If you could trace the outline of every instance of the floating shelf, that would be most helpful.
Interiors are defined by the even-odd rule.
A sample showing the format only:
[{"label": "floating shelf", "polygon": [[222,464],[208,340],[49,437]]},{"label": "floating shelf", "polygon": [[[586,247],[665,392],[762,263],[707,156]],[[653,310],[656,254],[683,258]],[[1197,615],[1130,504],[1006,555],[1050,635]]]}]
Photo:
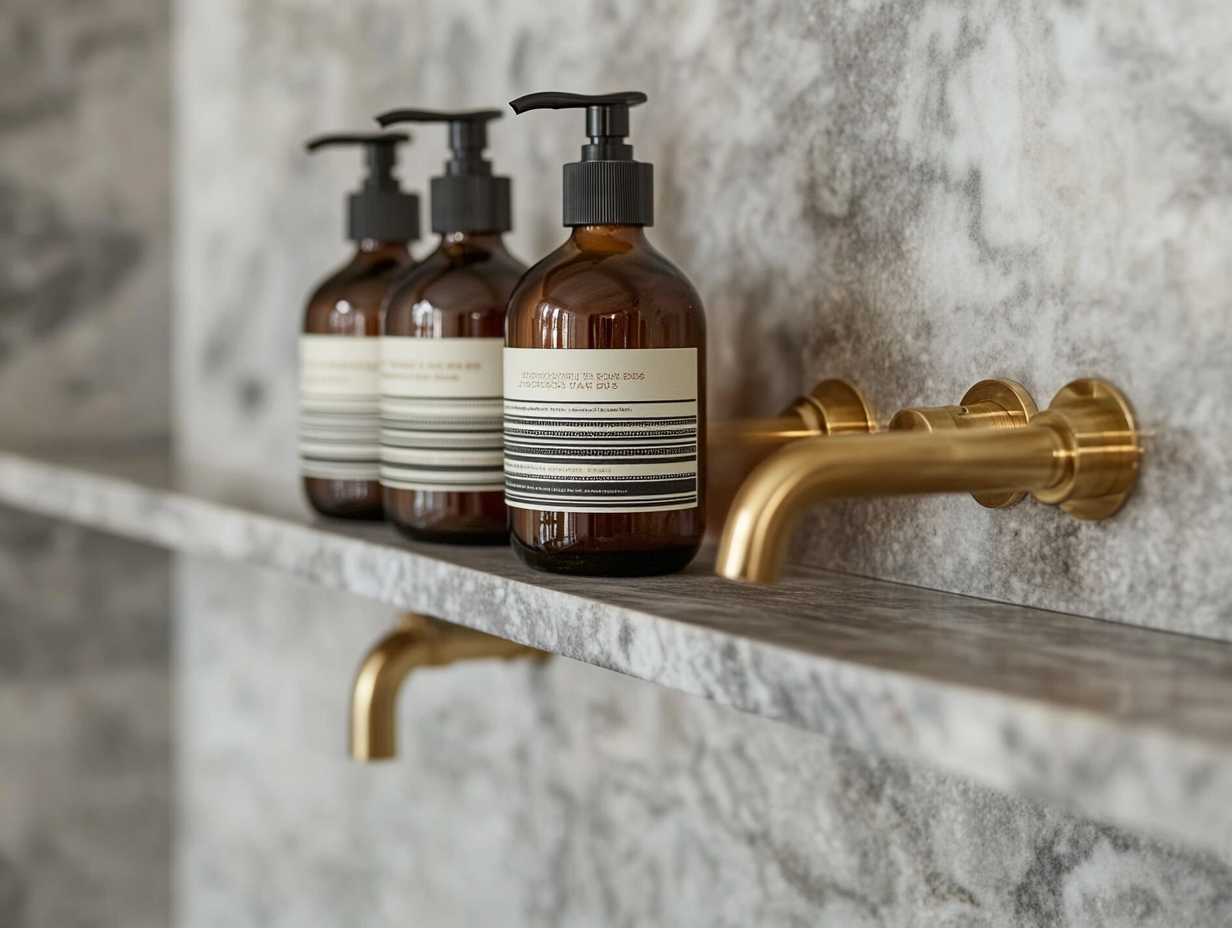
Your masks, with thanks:
[{"label": "floating shelf", "polygon": [[850,743],[861,749],[933,765],[1012,793],[1050,800],[1074,812],[1232,854],[1232,645],[822,571],[795,569],[779,587],[750,587],[715,578],[705,555],[682,576],[630,580],[571,578],[531,572],[506,549],[454,548],[403,543],[387,526],[316,521],[306,512],[288,517],[178,491],[166,484],[167,455],[161,447],[148,454],[67,456],[47,453],[0,452],[0,503],[152,544],[278,571],[397,607],[424,613]]}]

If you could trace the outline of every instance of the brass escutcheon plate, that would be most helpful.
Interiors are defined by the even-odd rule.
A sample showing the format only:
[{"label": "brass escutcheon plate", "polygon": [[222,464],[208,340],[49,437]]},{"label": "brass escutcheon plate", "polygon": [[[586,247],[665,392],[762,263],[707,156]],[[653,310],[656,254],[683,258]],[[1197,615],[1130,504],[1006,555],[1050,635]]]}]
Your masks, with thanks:
[{"label": "brass escutcheon plate", "polygon": [[[1067,514],[1084,521],[1096,521],[1108,518],[1120,510],[1136,486],[1142,452],[1135,414],[1132,405],[1121,391],[1105,380],[1083,379],[1070,382],[1056,394],[1047,410],[1039,415],[1051,419],[1051,413],[1058,413],[1069,425],[1068,431],[1074,443],[1074,474],[1061,487],[1033,494],[1040,502],[1057,504]],[[1083,498],[1068,498],[1073,491],[1087,481],[1106,484],[1106,492]]]},{"label": "brass escutcheon plate", "polygon": [[[979,382],[971,387],[960,401],[965,415],[976,408],[990,404],[1001,409],[1002,413],[988,416],[987,426],[996,429],[1015,428],[1027,425],[1038,412],[1035,402],[1025,387],[1014,381],[999,379],[990,379]],[[990,491],[971,494],[973,499],[982,506],[992,509],[1001,509],[1013,507],[1025,499],[1027,493],[1012,491]]]},{"label": "brass escutcheon plate", "polygon": [[875,411],[861,390],[851,382],[841,378],[835,378],[820,381],[810,393],[797,399],[789,408],[820,435],[870,434],[877,431]]}]

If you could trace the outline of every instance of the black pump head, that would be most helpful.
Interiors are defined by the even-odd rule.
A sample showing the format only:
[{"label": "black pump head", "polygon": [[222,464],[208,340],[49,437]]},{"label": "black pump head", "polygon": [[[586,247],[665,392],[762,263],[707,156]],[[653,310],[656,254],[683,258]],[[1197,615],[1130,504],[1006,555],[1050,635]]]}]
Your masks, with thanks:
[{"label": "black pump head", "polygon": [[588,144],[582,146],[580,162],[565,164],[564,169],[564,225],[569,226],[600,224],[653,225],[653,165],[633,160],[633,147],[624,141],[630,133],[629,108],[647,102],[646,93],[631,91],[599,95],[547,92],[528,94],[509,103],[516,115],[537,109],[585,109]]},{"label": "black pump head", "polygon": [[537,109],[563,109],[586,108],[586,133],[591,142],[582,148],[582,162],[610,160],[633,161],[633,147],[623,142],[629,134],[629,107],[647,102],[647,95],[641,92],[632,91],[601,95],[587,95],[557,92],[543,92],[526,95],[511,102],[510,107],[518,114]]},{"label": "black pump head", "polygon": [[358,241],[365,240],[407,242],[420,239],[419,199],[416,194],[403,192],[393,172],[396,162],[396,149],[398,144],[410,141],[410,136],[403,133],[378,134],[334,134],[317,137],[306,143],[306,150],[312,154],[324,147],[359,145],[365,146],[368,173],[361,189],[349,196],[349,238]]},{"label": "black pump head", "polygon": [[444,176],[431,179],[432,203],[432,230],[439,233],[460,232],[503,232],[511,229],[511,184],[509,178],[492,176],[492,164],[483,155],[488,145],[487,123],[502,116],[499,110],[447,111],[403,109],[383,113],[375,118],[382,127],[405,122],[448,123],[451,158],[446,163]]}]

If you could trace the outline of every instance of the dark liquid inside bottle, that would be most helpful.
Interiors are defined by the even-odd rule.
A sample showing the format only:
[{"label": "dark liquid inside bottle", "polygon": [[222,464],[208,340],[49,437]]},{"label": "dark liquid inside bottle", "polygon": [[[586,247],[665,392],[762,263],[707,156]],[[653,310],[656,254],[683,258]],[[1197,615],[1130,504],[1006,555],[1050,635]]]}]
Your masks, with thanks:
[{"label": "dark liquid inside bottle", "polygon": [[[391,290],[386,309],[384,334],[389,337],[446,338],[505,338],[505,306],[525,267],[507,251],[500,233],[451,233],[443,236],[441,246]],[[385,487],[384,495],[386,517],[402,534],[414,540],[441,543],[487,545],[508,543],[508,515],[502,490],[462,492]]]},{"label": "dark liquid inside bottle", "polygon": [[[411,260],[405,243],[363,241],[351,261],[321,284],[310,299],[306,310],[304,333],[376,338],[380,335],[380,308],[390,284]],[[382,489],[378,480],[342,480],[302,477],[305,496],[316,511],[326,516],[359,520],[380,520],[384,518]]]},{"label": "dark liquid inside bottle", "polygon": [[687,509],[653,512],[599,513],[510,508],[512,544],[519,557],[531,567],[554,572],[604,576],[633,576],[672,573],[685,567],[698,552],[705,528],[705,328],[701,300],[688,279],[648,243],[640,226],[577,226],[568,242],[526,274],[509,304],[507,345],[518,348],[603,349],[697,348],[699,378],[698,505]]}]

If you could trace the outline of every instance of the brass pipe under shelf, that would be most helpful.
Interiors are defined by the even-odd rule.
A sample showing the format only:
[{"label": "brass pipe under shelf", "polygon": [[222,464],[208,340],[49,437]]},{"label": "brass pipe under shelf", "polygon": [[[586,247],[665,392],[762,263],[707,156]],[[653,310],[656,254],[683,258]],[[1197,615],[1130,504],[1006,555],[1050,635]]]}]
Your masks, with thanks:
[{"label": "brass pipe under shelf", "polygon": [[[968,427],[849,437],[840,443],[808,438],[789,444],[766,460],[745,481],[733,502],[720,545],[717,572],[731,579],[770,584],[779,578],[791,530],[808,508],[830,499],[958,492],[1001,495],[1030,492],[1043,502],[1056,503],[1077,519],[1103,519],[1117,512],[1135,486],[1141,449],[1131,407],[1117,389],[1099,380],[1080,380],[1060,390],[1049,409],[1027,423],[984,414],[973,418]],[[964,414],[963,407],[951,407],[953,417]]]},{"label": "brass pipe under shelf", "polygon": [[350,738],[350,754],[356,760],[369,761],[393,758],[397,752],[397,699],[403,683],[410,673],[421,668],[446,665],[465,660],[497,659],[508,660],[526,657],[541,661],[551,657],[548,653],[481,632],[407,612],[398,627],[376,643],[362,662],[352,690]]}]

